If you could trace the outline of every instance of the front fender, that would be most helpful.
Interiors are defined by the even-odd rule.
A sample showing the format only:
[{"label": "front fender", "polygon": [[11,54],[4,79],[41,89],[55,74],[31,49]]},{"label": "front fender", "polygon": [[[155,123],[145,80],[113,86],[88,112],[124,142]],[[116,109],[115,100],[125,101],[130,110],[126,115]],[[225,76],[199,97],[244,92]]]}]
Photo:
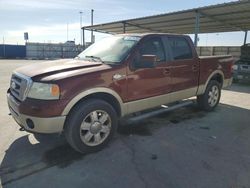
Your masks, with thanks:
[{"label": "front fender", "polygon": [[88,96],[92,94],[101,93],[106,93],[111,95],[116,98],[120,105],[121,111],[121,116],[125,115],[127,112],[127,108],[124,104],[121,98],[118,93],[111,89],[102,87],[97,87],[99,88],[94,88],[87,90],[86,90],[82,92],[77,95],[72,99],[70,101],[66,106],[62,113],[63,116],[66,116],[74,106],[76,104],[81,100]]}]

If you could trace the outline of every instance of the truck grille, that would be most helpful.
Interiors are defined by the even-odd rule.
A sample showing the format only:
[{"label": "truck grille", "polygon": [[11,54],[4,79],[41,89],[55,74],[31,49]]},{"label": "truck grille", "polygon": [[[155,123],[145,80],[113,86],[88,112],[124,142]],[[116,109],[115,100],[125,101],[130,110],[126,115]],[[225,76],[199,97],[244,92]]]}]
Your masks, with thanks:
[{"label": "truck grille", "polygon": [[241,70],[250,70],[250,65],[241,65]]},{"label": "truck grille", "polygon": [[22,75],[18,73],[13,73],[12,78],[11,76],[10,88],[11,94],[17,99],[21,101],[26,100],[24,99],[28,96],[27,95],[32,83],[32,81],[29,77]]}]

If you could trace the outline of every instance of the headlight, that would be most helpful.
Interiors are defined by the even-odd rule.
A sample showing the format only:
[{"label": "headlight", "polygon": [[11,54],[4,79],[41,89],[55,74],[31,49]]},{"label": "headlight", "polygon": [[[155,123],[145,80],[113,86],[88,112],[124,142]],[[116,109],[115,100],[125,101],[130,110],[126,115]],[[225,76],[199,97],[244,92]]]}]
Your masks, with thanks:
[{"label": "headlight", "polygon": [[34,82],[33,83],[28,94],[29,99],[30,98],[39,99],[48,100],[52,100],[59,99],[60,94],[60,90],[58,85],[54,84],[50,84]]},{"label": "headlight", "polygon": [[233,65],[232,68],[234,70],[238,70],[238,65]]}]

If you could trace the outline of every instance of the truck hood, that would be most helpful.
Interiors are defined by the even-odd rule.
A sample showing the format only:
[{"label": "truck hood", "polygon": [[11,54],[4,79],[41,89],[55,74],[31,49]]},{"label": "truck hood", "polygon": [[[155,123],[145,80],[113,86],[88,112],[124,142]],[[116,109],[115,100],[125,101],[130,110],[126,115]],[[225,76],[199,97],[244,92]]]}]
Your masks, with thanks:
[{"label": "truck hood", "polygon": [[42,76],[47,76],[55,74],[67,72],[77,70],[88,68],[97,67],[102,65],[102,63],[100,62],[86,61],[82,60],[68,59],[62,59],[64,60],[47,61],[49,62],[36,63],[32,64],[16,69],[16,73],[17,72],[32,78],[37,76],[41,77]]}]

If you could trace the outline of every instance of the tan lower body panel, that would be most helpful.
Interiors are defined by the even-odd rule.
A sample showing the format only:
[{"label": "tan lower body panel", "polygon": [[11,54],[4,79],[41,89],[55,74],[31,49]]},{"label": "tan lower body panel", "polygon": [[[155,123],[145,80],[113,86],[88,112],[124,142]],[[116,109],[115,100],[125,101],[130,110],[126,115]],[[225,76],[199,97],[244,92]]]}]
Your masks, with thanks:
[{"label": "tan lower body panel", "polygon": [[[179,91],[170,93],[165,95],[158,96],[144,99],[130,102],[124,104],[126,107],[127,111],[124,115],[133,113],[152,108],[159,106],[163,104],[167,104],[173,102],[189,98],[198,95],[202,95],[205,91],[206,87],[205,85],[201,85],[198,87],[196,87]],[[232,83],[232,78],[228,79],[225,79],[223,83],[223,88],[230,86]]]},{"label": "tan lower body panel", "polygon": [[[7,94],[8,105],[12,116],[17,123],[26,130],[31,132],[42,133],[58,133],[63,131],[64,121],[65,123],[66,116],[49,117],[43,118],[39,117],[35,117],[19,113],[18,109],[18,105],[15,101],[13,97],[9,94]],[[34,124],[31,126],[33,127],[28,126],[27,122]]]},{"label": "tan lower body panel", "polygon": [[[12,116],[18,124],[26,130],[31,132],[40,133],[59,133],[63,131],[64,121],[65,123],[66,116],[51,117],[45,118],[36,117],[24,115],[25,114],[18,114],[15,112],[10,108],[10,109]],[[34,128],[30,128],[27,123],[27,120],[31,120],[33,122],[34,126]]]},{"label": "tan lower body panel", "polygon": [[159,106],[163,104],[167,104],[173,102],[184,99],[189,98],[196,95],[197,91],[197,87],[192,88],[188,89],[187,89],[175,92],[174,92],[164,95],[148,98],[130,102],[124,104],[127,108],[127,113],[124,115],[152,108]]},{"label": "tan lower body panel", "polygon": [[[232,78],[228,79],[225,79],[223,82],[222,88],[224,88],[229,87],[232,83]],[[206,89],[206,85],[200,85],[198,88],[197,95],[202,95],[205,91]]]}]

